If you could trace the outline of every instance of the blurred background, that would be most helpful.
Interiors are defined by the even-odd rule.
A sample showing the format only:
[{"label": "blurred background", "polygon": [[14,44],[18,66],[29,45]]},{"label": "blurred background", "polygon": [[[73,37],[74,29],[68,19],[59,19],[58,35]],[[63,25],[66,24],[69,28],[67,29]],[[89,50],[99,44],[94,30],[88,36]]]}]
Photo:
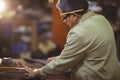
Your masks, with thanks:
[{"label": "blurred background", "polygon": [[[57,0],[0,0],[0,56],[1,58],[5,57],[20,58],[24,58],[47,59],[48,57],[55,56],[59,55],[61,51],[64,47],[64,45],[66,41],[66,36],[69,30],[69,27],[65,27],[68,26],[62,22],[58,11],[56,8],[56,4]],[[118,53],[118,57],[120,60],[120,0],[88,0],[89,4],[89,9],[95,11],[96,13],[104,15],[110,22],[112,26],[114,33],[115,33],[116,45]]]}]

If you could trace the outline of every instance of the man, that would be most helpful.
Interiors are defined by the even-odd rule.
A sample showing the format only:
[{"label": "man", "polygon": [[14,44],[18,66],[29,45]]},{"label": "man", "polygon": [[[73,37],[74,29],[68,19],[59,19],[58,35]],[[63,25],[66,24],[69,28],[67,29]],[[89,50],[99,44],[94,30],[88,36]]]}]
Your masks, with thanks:
[{"label": "man", "polygon": [[114,36],[112,28],[109,22],[101,15],[95,14],[94,12],[90,11],[88,11],[88,4],[87,0],[59,0],[57,4],[57,6],[60,12],[63,22],[67,23],[70,27],[71,28],[67,36],[67,41],[63,50],[60,55],[51,61],[39,70],[30,70],[28,75],[27,73],[27,77],[42,76],[47,77],[61,73],[69,69],[71,69],[71,80],[117,80],[116,77],[116,70],[118,70],[118,60],[116,54],[116,50]]}]

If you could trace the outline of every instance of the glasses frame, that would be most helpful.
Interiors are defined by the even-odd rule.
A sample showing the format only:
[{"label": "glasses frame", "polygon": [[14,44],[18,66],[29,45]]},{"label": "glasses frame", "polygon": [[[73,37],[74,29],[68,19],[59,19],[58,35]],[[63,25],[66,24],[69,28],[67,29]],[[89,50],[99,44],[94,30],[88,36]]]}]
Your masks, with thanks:
[{"label": "glasses frame", "polygon": [[63,21],[72,14],[69,13],[67,14],[65,14],[64,17],[63,15],[61,20]]},{"label": "glasses frame", "polygon": [[80,12],[84,10],[85,9],[81,9],[77,10],[69,12],[61,13],[62,16],[63,14],[62,21],[63,21],[73,13]]}]

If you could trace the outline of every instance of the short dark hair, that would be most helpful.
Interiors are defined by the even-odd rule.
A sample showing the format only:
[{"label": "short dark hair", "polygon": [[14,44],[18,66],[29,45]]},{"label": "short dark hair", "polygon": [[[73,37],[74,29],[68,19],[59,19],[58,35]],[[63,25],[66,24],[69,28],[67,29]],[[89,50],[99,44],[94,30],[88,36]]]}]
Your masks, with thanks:
[{"label": "short dark hair", "polygon": [[88,1],[86,0],[59,0],[59,1],[57,5],[60,9],[62,12],[62,13],[74,11],[76,10],[83,9],[83,11],[79,13],[81,15],[87,12],[88,8]]}]

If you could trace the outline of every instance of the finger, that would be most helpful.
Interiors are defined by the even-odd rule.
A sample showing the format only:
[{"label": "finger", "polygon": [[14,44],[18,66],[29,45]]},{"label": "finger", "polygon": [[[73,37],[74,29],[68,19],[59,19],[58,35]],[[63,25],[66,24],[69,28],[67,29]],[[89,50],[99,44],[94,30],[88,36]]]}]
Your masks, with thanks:
[{"label": "finger", "polygon": [[28,72],[24,74],[26,77],[30,77],[32,73],[32,71],[28,69],[26,71]]},{"label": "finger", "polygon": [[35,76],[31,73],[26,73],[25,72],[24,77],[30,79],[28,78],[33,78]]},{"label": "finger", "polygon": [[47,63],[48,63],[56,59],[56,57],[52,57],[47,59]]},{"label": "finger", "polygon": [[25,73],[24,76],[24,78],[29,79],[30,78],[30,74]]},{"label": "finger", "polygon": [[30,68],[25,68],[28,73],[32,73],[34,71]]},{"label": "finger", "polygon": [[47,59],[46,63],[49,63],[50,61],[50,59]]}]

